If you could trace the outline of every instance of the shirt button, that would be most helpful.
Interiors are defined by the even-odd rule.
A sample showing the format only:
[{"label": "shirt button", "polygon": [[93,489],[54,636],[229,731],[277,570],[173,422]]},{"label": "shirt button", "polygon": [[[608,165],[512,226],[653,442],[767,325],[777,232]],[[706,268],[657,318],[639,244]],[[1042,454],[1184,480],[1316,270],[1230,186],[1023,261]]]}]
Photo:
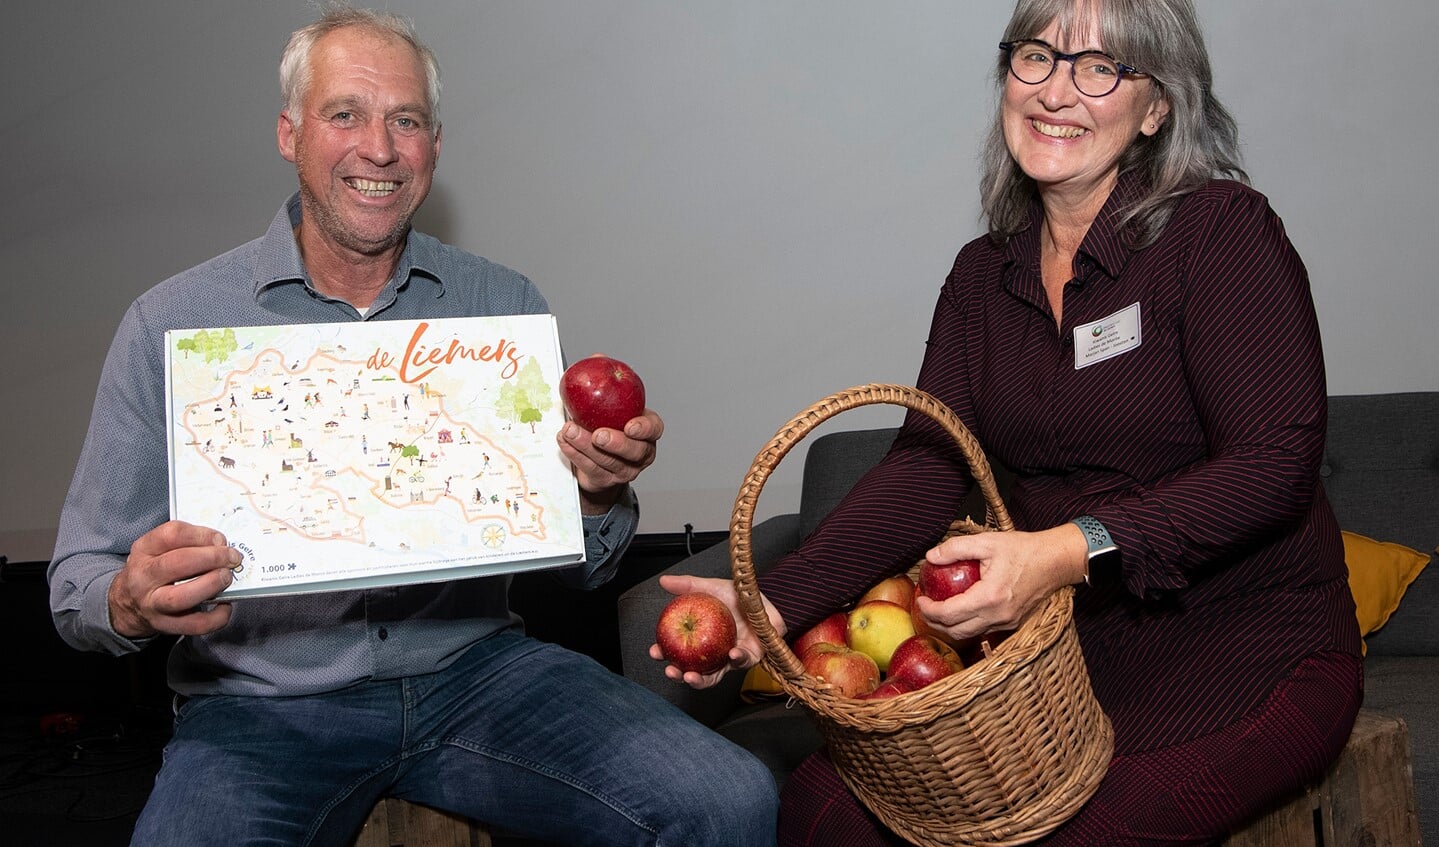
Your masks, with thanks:
[{"label": "shirt button", "polygon": [[377,635],[380,640],[386,640],[388,637],[388,633],[387,628],[381,626],[378,630]]}]

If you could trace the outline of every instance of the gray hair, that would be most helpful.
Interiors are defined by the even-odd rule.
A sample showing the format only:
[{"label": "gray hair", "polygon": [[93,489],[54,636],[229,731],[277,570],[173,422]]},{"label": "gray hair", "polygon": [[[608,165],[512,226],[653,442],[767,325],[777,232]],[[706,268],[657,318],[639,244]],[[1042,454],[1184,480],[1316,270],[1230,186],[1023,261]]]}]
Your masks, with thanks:
[{"label": "gray hair", "polygon": [[[1132,250],[1150,245],[1158,238],[1181,197],[1213,178],[1226,177],[1248,182],[1240,158],[1237,123],[1213,95],[1209,59],[1192,0],[1019,0],[1004,35],[1004,41],[1034,38],[1054,20],[1064,34],[1083,30],[1094,24],[1106,52],[1149,75],[1155,100],[1166,100],[1171,108],[1157,135],[1139,137],[1121,154],[1120,173],[1139,171],[1147,179],[1147,192],[1121,214],[1121,232]],[[1002,242],[1025,228],[1037,187],[1018,167],[1005,142],[998,108],[982,154],[981,204],[992,238]],[[1002,92],[1008,72],[1008,58],[1001,53],[995,68],[995,83]]]},{"label": "gray hair", "polygon": [[362,29],[379,36],[397,39],[409,45],[414,50],[424,69],[426,81],[427,106],[430,113],[432,133],[438,130],[441,85],[439,64],[434,52],[419,39],[411,22],[394,14],[338,5],[329,8],[319,20],[292,33],[281,59],[279,73],[284,108],[297,128],[302,122],[302,103],[312,79],[311,53],[316,42],[325,35],[341,29],[353,27]]}]

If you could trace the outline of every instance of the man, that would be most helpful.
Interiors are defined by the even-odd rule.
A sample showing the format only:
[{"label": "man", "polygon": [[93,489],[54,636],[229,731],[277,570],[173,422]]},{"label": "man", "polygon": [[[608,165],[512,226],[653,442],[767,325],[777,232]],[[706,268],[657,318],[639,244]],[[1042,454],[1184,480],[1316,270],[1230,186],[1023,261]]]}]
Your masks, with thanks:
[{"label": "man", "polygon": [[[526,278],[413,231],[409,221],[428,193],[440,149],[438,64],[404,21],[378,13],[345,9],[295,33],[280,64],[285,105],[276,128],[280,153],[297,167],[300,187],[262,237],[162,283],[136,300],[121,323],[101,377],[91,427],[67,501],[49,577],[56,627],[72,646],[119,654],[140,649],[159,634],[180,635],[169,662],[169,682],[178,694],[174,736],[133,839],[137,845],[346,844],[378,798],[389,793],[547,840],[579,844],[759,845],[773,842],[776,800],[772,780],[756,760],[647,692],[581,656],[525,637],[506,604],[506,577],[382,589],[216,603],[240,557],[214,529],[168,521],[161,340],[165,329],[546,312],[547,304]],[[588,563],[564,576],[590,587],[608,579],[634,532],[638,510],[629,483],[653,460],[663,421],[649,409],[617,430],[565,427],[558,439],[581,487]]]}]

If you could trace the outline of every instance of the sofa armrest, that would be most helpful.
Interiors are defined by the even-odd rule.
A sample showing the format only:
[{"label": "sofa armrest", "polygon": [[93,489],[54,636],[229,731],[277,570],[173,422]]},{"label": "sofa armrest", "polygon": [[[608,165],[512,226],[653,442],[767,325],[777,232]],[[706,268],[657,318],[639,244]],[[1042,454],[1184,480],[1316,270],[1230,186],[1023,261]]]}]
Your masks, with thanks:
[{"label": "sofa armrest", "polygon": [[[650,658],[647,650],[654,643],[656,621],[672,596],[660,587],[657,576],[638,584],[621,594],[617,603],[621,666],[624,675],[657,693],[707,725],[715,726],[740,705],[738,694],[743,678],[742,673],[730,673],[717,685],[705,690],[697,690],[664,677],[663,664]],[[799,521],[798,514],[786,514],[773,517],[755,525],[751,532],[751,548],[758,572],[799,545]],[[660,573],[730,579],[733,574],[727,543],[721,542],[681,560]]]}]

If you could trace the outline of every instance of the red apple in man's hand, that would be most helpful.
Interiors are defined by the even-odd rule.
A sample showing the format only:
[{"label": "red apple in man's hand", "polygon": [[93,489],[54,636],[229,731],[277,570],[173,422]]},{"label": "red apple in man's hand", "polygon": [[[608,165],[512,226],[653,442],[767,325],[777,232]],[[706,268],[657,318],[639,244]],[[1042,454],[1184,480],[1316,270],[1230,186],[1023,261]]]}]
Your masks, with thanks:
[{"label": "red apple in man's hand", "polygon": [[728,663],[730,650],[735,647],[737,638],[736,624],[727,606],[717,598],[699,591],[676,596],[662,611],[656,627],[656,640],[665,659],[682,671],[708,674],[720,670]]},{"label": "red apple in man's hand", "polygon": [[836,612],[821,621],[802,635],[793,645],[793,652],[798,656],[802,657],[810,647],[820,643],[826,643],[847,646],[847,615],[843,612]]},{"label": "red apple in man's hand", "polygon": [[880,581],[864,593],[856,603],[856,605],[875,599],[887,600],[907,608],[911,607],[915,591],[915,584],[906,574],[900,574]]},{"label": "red apple in man's hand", "polygon": [[935,601],[941,601],[966,591],[980,579],[981,572],[980,563],[974,560],[963,560],[946,564],[936,564],[926,561],[920,566],[918,586],[919,593]]},{"label": "red apple in man's hand", "polygon": [[868,655],[842,645],[822,642],[811,647],[801,658],[806,673],[834,686],[837,692],[848,697],[857,697],[873,690],[880,684],[880,673],[878,665]]},{"label": "red apple in man's hand", "polygon": [[896,648],[891,658],[889,670],[889,680],[911,690],[919,689],[937,680],[951,675],[964,667],[958,654],[945,643],[931,636],[917,635],[907,639]]},{"label": "red apple in man's hand", "polygon": [[643,383],[633,369],[623,362],[606,356],[596,355],[575,362],[561,376],[560,393],[572,419],[590,432],[600,428],[622,429],[629,420],[644,413],[645,405],[645,391]]}]

